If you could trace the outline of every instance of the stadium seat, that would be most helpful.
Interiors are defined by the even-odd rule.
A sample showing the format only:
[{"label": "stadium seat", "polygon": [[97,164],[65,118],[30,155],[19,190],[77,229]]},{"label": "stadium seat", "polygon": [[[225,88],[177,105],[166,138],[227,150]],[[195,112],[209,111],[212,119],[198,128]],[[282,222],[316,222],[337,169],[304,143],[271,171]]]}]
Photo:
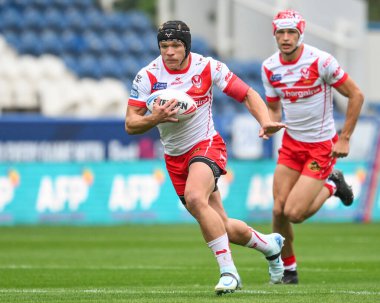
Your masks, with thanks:
[{"label": "stadium seat", "polygon": [[4,109],[10,109],[12,106],[12,92],[11,88],[10,83],[8,80],[1,77],[0,78],[0,112],[4,111]]},{"label": "stadium seat", "polygon": [[54,80],[59,81],[57,80],[63,79],[64,76],[67,75],[68,71],[65,66],[63,61],[57,57],[52,55],[46,54],[41,56],[38,60],[38,64],[40,68],[41,77],[43,77],[47,79]]},{"label": "stadium seat", "polygon": [[137,34],[132,32],[128,32],[121,37],[122,41],[123,42],[125,51],[131,54],[131,55],[138,56],[142,54],[145,50],[144,48],[144,44],[141,38]]},{"label": "stadium seat", "polygon": [[106,56],[102,56],[99,60],[98,63],[100,66],[102,73],[103,77],[121,78],[123,75],[123,70],[120,63],[120,59],[118,59],[114,57],[109,55],[104,55]]},{"label": "stadium seat", "polygon": [[93,9],[86,10],[83,14],[83,18],[85,19],[87,27],[94,31],[99,32],[97,33],[107,30],[107,23],[102,12],[98,10],[93,8]]},{"label": "stadium seat", "polygon": [[106,44],[104,40],[101,36],[97,34],[93,31],[86,31],[83,37],[85,45],[86,45],[86,49],[89,53],[90,54],[95,56],[99,56],[107,52]]},{"label": "stadium seat", "polygon": [[42,30],[46,28],[45,17],[41,12],[40,10],[31,7],[26,9],[20,17],[21,17],[22,22],[18,21],[23,24],[24,28],[29,30],[38,31]]},{"label": "stadium seat", "polygon": [[39,80],[42,76],[42,69],[40,64],[39,63],[39,58],[33,57],[35,56],[26,55],[24,56],[20,56],[19,59],[20,73],[19,73],[21,78],[26,79],[31,83],[35,83],[39,81]]},{"label": "stadium seat", "polygon": [[[135,57],[126,55],[120,58],[120,62],[119,62],[122,69],[122,71],[123,77],[128,79],[128,81],[133,80],[139,70],[143,67]],[[147,65],[150,62],[146,62]]]},{"label": "stadium seat", "polygon": [[68,26],[67,20],[64,15],[61,11],[55,8],[51,7],[50,7],[45,11],[44,15],[45,21],[45,27],[49,29],[53,30],[57,32],[61,32],[67,28]]},{"label": "stadium seat", "polygon": [[91,55],[84,55],[79,58],[78,65],[78,75],[83,78],[89,77],[92,78],[99,79],[103,76],[102,72],[102,68],[101,68],[97,58]]},{"label": "stadium seat", "polygon": [[61,38],[63,46],[63,53],[68,53],[74,56],[77,56],[82,54],[85,50],[87,46],[86,43],[85,38],[79,33],[78,33],[71,29],[72,30],[68,29],[61,33]]},{"label": "stadium seat", "polygon": [[39,95],[40,95],[41,111],[42,114],[48,116],[75,116],[79,106],[82,101],[83,103],[83,96],[82,92],[78,87],[78,83],[74,80],[65,80],[61,81],[54,81],[56,82],[46,81],[41,83],[38,89]]},{"label": "stadium seat", "polygon": [[37,34],[33,31],[25,31],[18,37],[20,37],[19,42],[19,44],[17,48],[21,54],[29,54],[35,56],[39,56],[41,55],[43,51],[43,47]]},{"label": "stadium seat", "polygon": [[141,11],[129,11],[126,15],[130,20],[130,24],[133,30],[139,34],[143,34],[153,29],[153,26],[149,18],[146,14]]},{"label": "stadium seat", "polygon": [[103,38],[103,43],[105,44],[107,52],[112,55],[117,56],[121,56],[125,51],[125,45],[121,39],[115,32],[111,31],[108,31],[104,33]]},{"label": "stadium seat", "polygon": [[88,28],[86,22],[86,21],[82,13],[79,12],[79,11],[72,7],[71,7],[67,9],[66,8],[64,16],[65,16],[66,20],[66,21],[69,26],[69,28],[77,32],[77,33],[81,33]]},{"label": "stadium seat", "polygon": [[4,30],[11,30],[19,32],[19,31],[23,29],[24,25],[24,23],[19,21],[22,20],[22,16],[19,10],[15,9],[16,8],[8,7],[10,8],[5,8],[3,12],[1,14],[1,20],[2,26]]},{"label": "stadium seat", "polygon": [[37,96],[37,92],[35,88],[32,83],[27,79],[19,77],[15,80],[11,82],[11,86],[13,94],[12,97],[12,107],[18,110],[38,110],[39,106]]},{"label": "stadium seat", "polygon": [[40,41],[38,41],[39,43],[42,47],[42,53],[46,53],[53,54],[58,56],[62,54],[64,50],[64,47],[61,38],[53,31],[48,29],[41,32]]}]

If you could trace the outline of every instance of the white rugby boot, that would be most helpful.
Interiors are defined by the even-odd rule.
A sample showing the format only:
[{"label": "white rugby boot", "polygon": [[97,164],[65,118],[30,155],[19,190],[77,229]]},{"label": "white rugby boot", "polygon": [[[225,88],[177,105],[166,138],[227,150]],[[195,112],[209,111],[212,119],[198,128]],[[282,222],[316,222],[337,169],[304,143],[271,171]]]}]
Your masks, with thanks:
[{"label": "white rugby boot", "polygon": [[276,233],[272,233],[266,238],[269,242],[272,247],[269,253],[266,254],[266,259],[268,260],[269,266],[270,284],[278,284],[282,283],[282,278],[284,274],[284,267],[283,262],[281,258],[281,252],[285,238],[280,235],[281,234]]},{"label": "white rugby boot", "polygon": [[236,272],[222,272],[218,283],[215,287],[215,292],[217,295],[221,295],[229,293],[233,293],[234,291],[242,288],[242,285],[240,277],[238,273]]}]

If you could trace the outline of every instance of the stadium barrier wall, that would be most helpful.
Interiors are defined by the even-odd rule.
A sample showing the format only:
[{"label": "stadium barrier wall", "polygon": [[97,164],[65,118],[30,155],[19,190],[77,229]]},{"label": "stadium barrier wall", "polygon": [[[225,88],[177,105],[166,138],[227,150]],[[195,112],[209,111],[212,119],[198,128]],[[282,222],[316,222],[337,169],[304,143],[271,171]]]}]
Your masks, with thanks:
[{"label": "stadium barrier wall", "polygon": [[[85,225],[100,224],[104,225],[134,223],[176,223],[195,222],[181,204],[173,189],[162,160],[141,160],[124,162],[51,163],[36,163],[0,164],[0,225],[35,224],[72,224]],[[228,173],[219,180],[219,186],[226,210],[231,217],[258,222],[267,222],[271,221],[272,197],[272,181],[275,164],[274,160],[254,161],[230,160],[228,167]],[[356,199],[352,207],[344,207],[336,197],[331,198],[311,220],[316,221],[332,221],[345,222],[360,221],[363,207],[362,190],[371,169],[365,161],[341,162],[337,167],[344,170],[347,180],[352,184]],[[380,206],[378,201],[376,207],[378,212]],[[375,215],[374,220],[380,220]]]}]

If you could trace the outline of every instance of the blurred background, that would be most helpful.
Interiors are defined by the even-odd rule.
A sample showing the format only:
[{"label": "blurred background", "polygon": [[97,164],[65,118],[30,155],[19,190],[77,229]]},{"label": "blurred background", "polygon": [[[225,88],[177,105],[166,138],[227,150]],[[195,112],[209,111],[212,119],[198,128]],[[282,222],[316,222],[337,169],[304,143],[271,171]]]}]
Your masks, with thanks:
[{"label": "blurred background", "polygon": [[[170,19],[181,19],[189,25],[192,33],[192,51],[219,59],[264,97],[260,71],[262,61],[277,50],[272,35],[271,20],[278,10],[289,8],[298,10],[306,20],[305,42],[332,53],[362,89],[366,97],[363,112],[351,142],[351,152],[348,158],[340,160],[337,167],[343,170],[355,193],[355,204],[345,209],[336,198],[329,199],[313,221],[363,222],[380,221],[379,169],[380,165],[380,94],[377,77],[380,66],[380,3],[376,0],[287,0],[0,0],[0,225],[33,224],[101,224],[193,222],[175,195],[164,165],[162,147],[156,130],[137,136],[128,136],[124,130],[124,118],[132,81],[139,69],[159,55],[155,31],[159,24]],[[226,208],[231,216],[247,220],[270,222],[272,202],[271,185],[279,143],[280,133],[267,142],[257,138],[258,125],[242,106],[215,88],[213,110],[216,128],[227,141],[229,157],[228,174],[220,179],[220,187]],[[346,99],[335,95],[334,100],[338,130],[342,124],[346,107]]]}]

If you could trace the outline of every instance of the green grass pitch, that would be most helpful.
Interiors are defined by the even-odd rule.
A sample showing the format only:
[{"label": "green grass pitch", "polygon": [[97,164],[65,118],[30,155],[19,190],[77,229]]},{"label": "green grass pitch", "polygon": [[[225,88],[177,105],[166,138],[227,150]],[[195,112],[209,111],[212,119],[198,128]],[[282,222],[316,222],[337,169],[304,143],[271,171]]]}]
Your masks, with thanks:
[{"label": "green grass pitch", "polygon": [[[303,302],[345,302],[380,302],[380,224],[329,224],[306,223],[295,226],[300,285],[269,285],[266,260],[258,251],[232,245],[233,256],[243,281],[243,290],[219,297],[214,294],[213,289],[219,278],[217,264],[209,249],[202,239],[197,225],[134,225],[103,227],[37,226],[0,227],[0,303],[31,302],[139,302],[143,303],[178,302],[262,302]],[[270,225],[251,225],[263,232],[270,233]]]}]

